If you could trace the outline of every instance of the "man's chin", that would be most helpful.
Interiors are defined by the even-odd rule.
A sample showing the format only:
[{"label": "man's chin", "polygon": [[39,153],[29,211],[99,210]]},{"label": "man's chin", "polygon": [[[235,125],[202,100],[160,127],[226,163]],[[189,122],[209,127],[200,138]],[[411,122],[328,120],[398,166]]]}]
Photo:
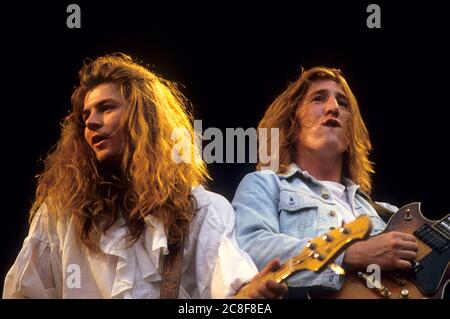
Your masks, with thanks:
[{"label": "man's chin", "polygon": [[118,167],[120,164],[120,157],[118,156],[113,156],[110,154],[99,154],[101,155],[97,155],[97,161],[100,167]]},{"label": "man's chin", "polygon": [[339,154],[344,154],[348,147],[342,143],[343,142],[335,139],[329,139],[331,140],[327,140],[322,146],[322,149],[326,151],[328,153]]}]

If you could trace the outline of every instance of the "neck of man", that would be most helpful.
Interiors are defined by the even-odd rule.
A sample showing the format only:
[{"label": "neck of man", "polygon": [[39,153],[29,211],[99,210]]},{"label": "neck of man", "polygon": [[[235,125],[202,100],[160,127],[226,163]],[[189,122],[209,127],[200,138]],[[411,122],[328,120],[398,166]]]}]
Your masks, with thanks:
[{"label": "neck of man", "polygon": [[307,171],[311,175],[317,179],[325,181],[331,181],[339,183],[342,183],[342,175],[343,159],[343,155],[334,153],[324,152],[312,151],[308,149],[300,149],[297,153],[296,164],[302,169]]},{"label": "neck of man", "polygon": [[118,165],[114,163],[110,163],[106,162],[107,163],[98,163],[97,169],[100,176],[107,178],[117,179],[121,179],[123,177],[123,173],[121,167]]}]

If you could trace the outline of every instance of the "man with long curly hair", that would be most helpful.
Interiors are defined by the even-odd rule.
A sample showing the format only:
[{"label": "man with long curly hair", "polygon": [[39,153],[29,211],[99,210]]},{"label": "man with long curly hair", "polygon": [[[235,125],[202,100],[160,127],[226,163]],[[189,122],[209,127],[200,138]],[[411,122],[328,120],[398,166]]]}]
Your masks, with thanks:
[{"label": "man with long curly hair", "polygon": [[[238,243],[253,259],[259,269],[272,258],[278,257],[283,261],[298,254],[309,240],[354,219],[361,214],[369,214],[373,225],[372,235],[381,233],[386,226],[385,219],[397,208],[389,204],[373,202],[370,197],[372,165],[368,158],[371,145],[368,132],[361,116],[356,99],[340,70],[322,67],[315,67],[302,73],[269,107],[259,125],[259,129],[279,128],[279,149],[271,150],[271,162],[279,165],[271,169],[261,169],[266,163],[258,162],[258,171],[249,174],[241,181],[232,203],[236,212],[237,224],[236,228]],[[413,235],[397,232],[389,232],[354,244],[336,259],[337,264],[344,264],[346,269],[364,269],[370,264],[378,264],[382,270],[399,269],[410,269],[418,247]],[[326,290],[335,291],[341,287],[344,278],[327,269],[320,273],[301,272],[288,279],[289,292],[287,297],[305,297],[312,291],[322,295]],[[271,144],[270,135],[268,140],[260,143],[265,153]]]},{"label": "man with long curly hair", "polygon": [[[258,272],[249,256],[238,248],[234,235],[235,214],[229,202],[220,195],[208,191],[202,186],[208,176],[205,165],[201,160],[176,162],[173,157],[179,141],[172,136],[175,131],[181,129],[192,134],[183,147],[195,153],[192,121],[186,100],[173,84],[156,75],[124,54],[114,54],[98,58],[84,65],[79,73],[80,83],[72,95],[72,110],[63,123],[61,139],[45,160],[45,171],[39,176],[35,200],[31,210],[29,234],[14,264],[6,276],[3,297],[9,298],[160,298],[165,257],[181,248],[182,262],[178,298],[190,298],[231,297]],[[275,298],[286,292],[286,286],[271,281],[258,282],[244,297]],[[258,277],[280,266],[274,259]]]}]

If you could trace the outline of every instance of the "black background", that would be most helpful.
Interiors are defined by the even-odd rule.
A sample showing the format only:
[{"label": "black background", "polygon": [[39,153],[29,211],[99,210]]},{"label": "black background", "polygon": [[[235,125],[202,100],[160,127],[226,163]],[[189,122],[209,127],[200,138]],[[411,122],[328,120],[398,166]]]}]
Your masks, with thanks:
[{"label": "black background", "polygon": [[[43,167],[38,161],[59,138],[61,119],[68,113],[71,93],[77,81],[77,73],[85,58],[121,51],[143,60],[157,73],[182,85],[182,91],[195,107],[195,118],[203,120],[203,128],[243,128],[256,127],[266,108],[300,72],[300,68],[320,65],[341,68],[359,101],[374,147],[371,159],[375,162],[373,198],[400,206],[415,201],[422,201],[422,211],[427,218],[439,219],[449,211],[449,161],[447,157],[450,119],[448,25],[445,20],[447,13],[439,1],[419,2],[401,1],[394,4],[377,1],[381,8],[381,29],[369,29],[366,25],[368,1],[340,2],[272,1],[265,4],[258,1],[239,2],[221,1],[204,3],[136,1],[113,2],[73,1],[81,6],[81,29],[67,29],[66,22],[68,1],[58,3],[18,3],[14,5],[2,5],[1,28],[2,126],[2,214],[0,287],[21,246],[27,230],[27,216],[33,197],[35,185],[34,175]],[[231,199],[241,178],[254,169],[254,164],[229,164],[208,165],[213,179],[209,184],[210,189]]]}]

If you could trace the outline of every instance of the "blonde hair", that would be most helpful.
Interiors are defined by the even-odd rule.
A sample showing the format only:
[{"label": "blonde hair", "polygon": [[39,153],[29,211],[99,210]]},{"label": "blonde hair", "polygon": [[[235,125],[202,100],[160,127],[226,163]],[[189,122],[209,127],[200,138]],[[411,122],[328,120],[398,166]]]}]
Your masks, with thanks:
[{"label": "blonde hair", "polygon": [[[162,221],[170,243],[177,243],[187,234],[190,223],[195,213],[196,204],[191,195],[191,187],[203,184],[208,176],[204,162],[198,161],[175,163],[171,157],[176,142],[171,139],[172,134],[175,129],[183,128],[192,135],[189,146],[195,153],[191,111],[189,113],[187,101],[174,84],[159,77],[126,55],[120,53],[100,57],[85,64],[79,73],[80,83],[71,96],[72,111],[63,121],[61,138],[45,160],[45,170],[38,178],[38,182],[35,201],[31,210],[31,220],[41,205],[46,205],[51,214],[70,214],[74,218],[80,240],[91,250],[97,250],[100,236],[115,223],[119,216],[123,216],[129,230],[129,240],[136,241],[144,229],[146,216],[153,215]],[[84,138],[85,125],[82,116],[85,95],[97,86],[105,83],[118,84],[127,103],[125,114],[122,119],[122,129],[124,136],[124,145],[119,174],[103,175],[94,154]]]},{"label": "blonde hair", "polygon": [[[371,179],[371,174],[374,173],[373,164],[369,159],[369,154],[372,149],[368,131],[361,116],[357,101],[341,71],[333,68],[319,67],[314,67],[306,71],[302,70],[300,77],[292,83],[290,83],[283,93],[278,96],[268,108],[258,126],[258,130],[265,128],[279,128],[279,166],[278,173],[282,173],[286,171],[288,165],[295,161],[295,147],[301,123],[299,123],[296,116],[299,106],[302,102],[311,84],[316,81],[327,80],[332,80],[341,85],[350,103],[349,108],[350,116],[346,136],[349,143],[349,147],[344,156],[343,174],[361,186],[361,190],[369,194],[372,188]],[[258,146],[267,149],[267,145],[271,145],[270,133],[265,145]],[[259,162],[256,169],[261,169],[264,163]],[[275,156],[276,152],[271,149],[271,156]]]}]

